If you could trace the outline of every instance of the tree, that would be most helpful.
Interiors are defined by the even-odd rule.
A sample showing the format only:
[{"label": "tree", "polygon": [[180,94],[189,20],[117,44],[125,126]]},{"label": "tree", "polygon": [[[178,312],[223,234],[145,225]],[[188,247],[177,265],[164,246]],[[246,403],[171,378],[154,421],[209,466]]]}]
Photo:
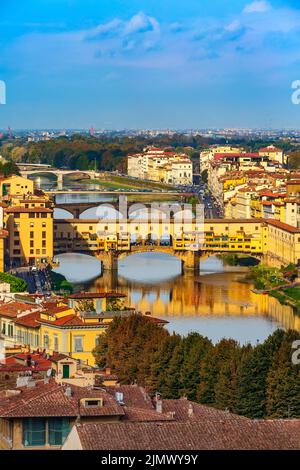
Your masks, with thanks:
[{"label": "tree", "polygon": [[28,287],[26,281],[18,277],[12,275],[8,273],[0,273],[0,282],[2,282],[10,284],[10,289],[12,293],[24,292],[26,291]]},{"label": "tree", "polygon": [[238,347],[237,342],[231,339],[222,339],[214,348],[208,350],[201,364],[199,385],[197,393],[197,397],[200,402],[206,404],[215,404],[216,400],[216,388],[222,368],[226,367],[230,367],[230,362],[235,351]]},{"label": "tree", "polygon": [[169,395],[169,385],[167,382],[167,369],[174,352],[174,350],[180,343],[182,339],[179,335],[174,334],[171,336],[167,336],[161,343],[159,348],[153,357],[153,361],[151,365],[151,370],[149,380],[148,382],[149,392],[154,395],[157,391],[160,393],[162,397],[167,398]]},{"label": "tree", "polygon": [[200,383],[200,368],[203,358],[213,350],[213,346],[210,340],[196,333],[190,333],[187,337],[182,340],[184,348],[183,366],[180,371],[181,393],[189,399],[192,400],[196,400],[197,396],[197,390]]},{"label": "tree", "polygon": [[266,394],[267,379],[269,371],[273,362],[274,356],[280,347],[284,337],[284,330],[276,330],[264,343],[255,347],[242,363],[239,372],[237,392],[237,404],[236,411],[240,414],[248,417],[257,419],[265,417],[267,413],[266,406],[267,399]]},{"label": "tree", "polygon": [[99,337],[99,343],[93,351],[97,364],[102,364],[104,363],[116,373],[122,383],[133,383],[137,381],[140,385],[145,385],[146,381],[150,375],[151,371],[151,365],[155,354],[164,340],[169,335],[166,330],[151,321],[151,319],[139,314],[133,314],[128,317],[115,317],[108,327],[107,335]]},{"label": "tree", "polygon": [[237,400],[238,378],[239,369],[242,362],[252,350],[251,346],[241,347],[237,344],[233,345],[232,352],[228,361],[224,361],[221,365],[216,384],[214,388],[215,394],[215,406],[220,409],[227,409],[232,412],[235,412],[237,407]]},{"label": "tree", "polygon": [[295,331],[289,330],[286,334],[278,350],[274,355],[272,365],[267,377],[267,388],[266,392],[267,398],[267,418],[300,418],[300,365],[293,364],[292,359],[292,355],[293,351],[292,346],[293,342],[300,339],[300,334]]}]

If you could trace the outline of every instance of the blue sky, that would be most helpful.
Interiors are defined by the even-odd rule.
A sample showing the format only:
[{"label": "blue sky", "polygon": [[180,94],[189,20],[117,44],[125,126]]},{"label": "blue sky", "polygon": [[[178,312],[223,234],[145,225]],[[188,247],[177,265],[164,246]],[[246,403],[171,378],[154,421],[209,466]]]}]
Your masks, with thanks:
[{"label": "blue sky", "polygon": [[7,104],[0,107],[0,127],[27,128],[89,128],[92,124],[97,128],[186,128],[209,127],[285,127],[300,128],[300,106],[291,105],[291,83],[300,78],[300,2],[291,0],[161,0],[25,0],[2,0],[0,14],[0,80],[5,80],[7,87]]}]

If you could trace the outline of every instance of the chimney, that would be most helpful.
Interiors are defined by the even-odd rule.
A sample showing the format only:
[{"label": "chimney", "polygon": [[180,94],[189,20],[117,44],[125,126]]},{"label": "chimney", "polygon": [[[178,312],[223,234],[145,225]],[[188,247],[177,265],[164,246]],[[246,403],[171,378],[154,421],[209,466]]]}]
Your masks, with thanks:
[{"label": "chimney", "polygon": [[111,368],[110,367],[106,367],[105,372],[106,375],[111,375]]},{"label": "chimney", "polygon": [[157,413],[161,413],[163,412],[162,407],[162,401],[161,397],[157,392],[155,397],[156,405],[156,411]]},{"label": "chimney", "polygon": [[65,395],[69,398],[73,397],[72,396],[72,390],[70,386],[67,386],[65,390]]},{"label": "chimney", "polygon": [[194,412],[192,403],[189,403],[188,410],[188,417],[190,418],[194,416]]}]

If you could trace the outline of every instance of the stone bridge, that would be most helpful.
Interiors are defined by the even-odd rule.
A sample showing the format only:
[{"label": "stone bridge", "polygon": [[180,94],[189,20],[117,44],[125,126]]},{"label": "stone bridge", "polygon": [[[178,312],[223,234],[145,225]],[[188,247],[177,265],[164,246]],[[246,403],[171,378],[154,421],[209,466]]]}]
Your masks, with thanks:
[{"label": "stone bridge", "polygon": [[126,218],[130,218],[131,216],[139,211],[144,211],[147,209],[149,214],[153,211],[172,219],[176,214],[186,210],[191,210],[196,211],[195,207],[187,203],[176,202],[176,201],[170,203],[164,202],[145,203],[136,201],[132,202],[127,202],[126,196],[120,196],[119,201],[113,201],[79,202],[69,203],[65,202],[59,203],[55,203],[55,208],[69,212],[75,219],[79,219],[80,217],[86,210],[100,207],[99,218],[103,218],[110,211],[114,211],[117,217]]},{"label": "stone bridge", "polygon": [[65,176],[72,175],[83,175],[91,179],[97,178],[98,174],[96,171],[91,170],[64,170],[49,168],[40,168],[42,169],[26,170],[21,170],[20,173],[21,176],[27,178],[30,176],[47,175],[51,174],[55,176],[56,176],[57,180],[58,187],[62,188],[63,184],[63,179]]}]

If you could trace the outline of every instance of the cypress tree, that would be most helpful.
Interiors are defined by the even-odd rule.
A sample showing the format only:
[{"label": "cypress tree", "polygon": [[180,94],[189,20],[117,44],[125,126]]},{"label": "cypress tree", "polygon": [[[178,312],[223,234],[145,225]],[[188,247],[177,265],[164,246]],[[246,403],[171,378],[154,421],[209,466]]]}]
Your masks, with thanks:
[{"label": "cypress tree", "polygon": [[242,363],[239,371],[237,397],[237,402],[236,411],[240,414],[252,418],[260,419],[266,417],[266,383],[268,374],[273,361],[274,355],[279,349],[285,334],[283,330],[276,330],[264,343],[255,347],[250,354]]},{"label": "cypress tree", "polygon": [[292,345],[293,342],[300,339],[300,334],[297,332],[289,330],[286,334],[285,338],[276,354],[275,353],[273,362],[267,378],[267,418],[300,418],[300,365],[293,364],[292,359],[293,350]]}]

